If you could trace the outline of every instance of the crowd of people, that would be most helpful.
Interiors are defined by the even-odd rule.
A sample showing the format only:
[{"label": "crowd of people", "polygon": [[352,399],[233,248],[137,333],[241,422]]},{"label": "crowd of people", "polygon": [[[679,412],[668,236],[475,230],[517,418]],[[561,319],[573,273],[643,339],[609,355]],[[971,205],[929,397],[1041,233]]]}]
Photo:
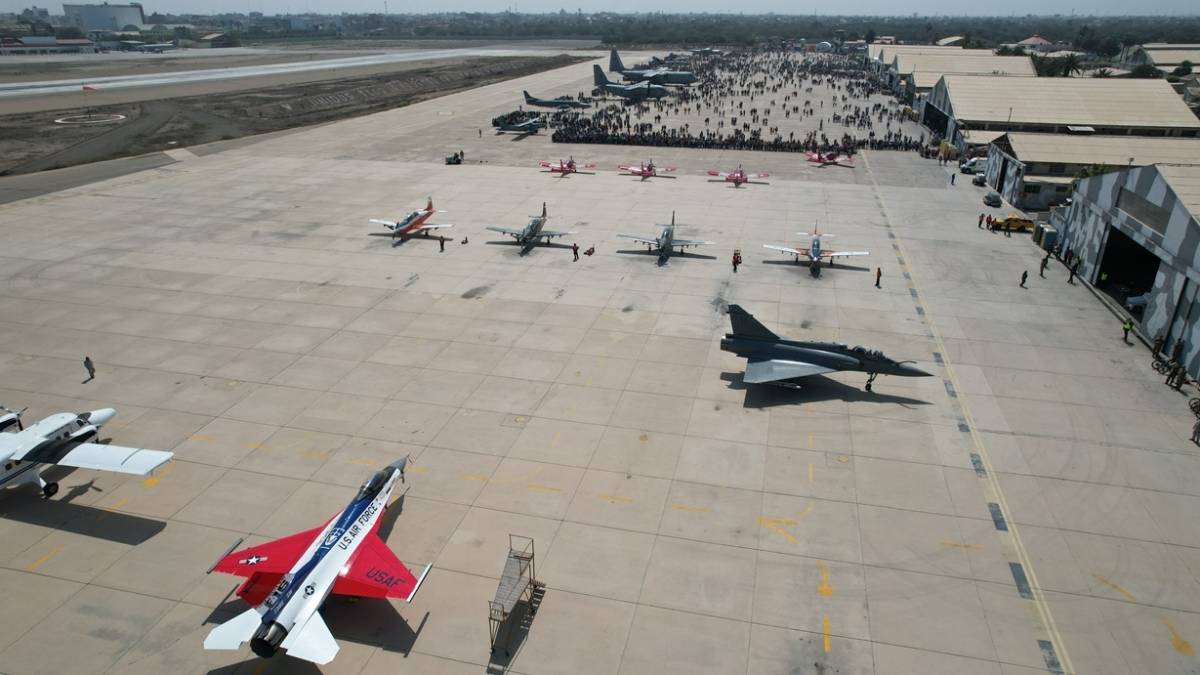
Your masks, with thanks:
[{"label": "crowd of people", "polygon": [[[852,57],[826,54],[801,54],[777,50],[751,50],[700,60],[690,70],[699,78],[695,86],[678,88],[670,98],[610,104],[590,112],[566,111],[551,115],[552,141],[559,142],[795,152],[834,152],[852,155],[862,148],[930,152],[925,133],[906,132],[902,124],[908,113],[896,98],[878,99],[886,93],[883,83]],[[778,121],[811,118],[801,131],[783,131]],[[813,120],[818,128],[806,132]]]}]

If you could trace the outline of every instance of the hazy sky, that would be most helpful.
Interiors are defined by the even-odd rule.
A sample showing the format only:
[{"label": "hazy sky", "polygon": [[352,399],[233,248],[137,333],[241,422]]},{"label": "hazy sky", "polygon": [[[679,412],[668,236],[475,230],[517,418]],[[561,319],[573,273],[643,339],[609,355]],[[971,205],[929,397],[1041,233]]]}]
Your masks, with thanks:
[{"label": "hazy sky", "polygon": [[[894,0],[855,0],[846,3],[800,2],[793,0],[613,0],[575,0],[567,5],[560,0],[388,0],[387,7],[393,12],[462,11],[502,11],[509,8],[525,12],[540,12],[566,10],[634,12],[648,10],[674,12],[692,11],[746,13],[828,14],[893,15],[901,8],[907,13],[973,15],[1044,13],[1048,9],[1045,0],[1009,0],[1002,4],[956,0],[923,0],[915,4],[898,5]],[[383,12],[385,0],[142,0],[146,12],[186,13],[240,12],[259,11],[269,14],[315,12],[327,13],[350,12]],[[1132,5],[1122,0],[1092,0],[1088,2],[1069,0],[1052,6],[1055,12],[1087,14],[1127,14],[1132,9],[1141,14],[1195,15],[1200,12],[1200,4],[1193,0],[1158,0]],[[0,11],[17,12],[35,3],[28,0],[0,0]],[[36,2],[38,6],[51,8],[52,13],[61,13],[61,5]]]}]

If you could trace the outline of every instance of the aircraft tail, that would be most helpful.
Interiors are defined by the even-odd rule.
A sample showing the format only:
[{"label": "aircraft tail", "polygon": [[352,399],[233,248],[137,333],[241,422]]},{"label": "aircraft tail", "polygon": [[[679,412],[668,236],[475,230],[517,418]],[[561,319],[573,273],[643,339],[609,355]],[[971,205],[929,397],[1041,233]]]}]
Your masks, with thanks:
[{"label": "aircraft tail", "polygon": [[738,305],[729,305],[728,312],[731,321],[733,334],[742,337],[775,340],[780,338],[760,323],[749,313]]},{"label": "aircraft tail", "polygon": [[429,211],[433,211],[433,207],[432,200],[431,196],[428,198],[426,210]]},{"label": "aircraft tail", "polygon": [[528,91],[523,90],[523,93],[526,104],[533,104],[533,98],[528,92]]},{"label": "aircraft tail", "polygon": [[289,656],[312,662],[321,665],[328,663],[334,658],[340,649],[319,612],[314,612],[311,616],[299,630],[293,630],[283,642],[281,646],[286,649]]},{"label": "aircraft tail", "polygon": [[625,68],[619,55],[615,48],[610,51],[610,58],[609,71],[620,73],[624,72]]},{"label": "aircraft tail", "polygon": [[594,64],[594,86],[600,87],[609,84],[608,80],[600,66]]},{"label": "aircraft tail", "polygon": [[543,205],[542,217],[543,219],[547,218],[547,209],[546,202],[544,202]]},{"label": "aircraft tail", "polygon": [[234,650],[239,649],[242,643],[251,639],[262,624],[262,617],[257,610],[252,608],[228,621],[213,628],[205,639],[203,645],[205,649],[216,650]]}]

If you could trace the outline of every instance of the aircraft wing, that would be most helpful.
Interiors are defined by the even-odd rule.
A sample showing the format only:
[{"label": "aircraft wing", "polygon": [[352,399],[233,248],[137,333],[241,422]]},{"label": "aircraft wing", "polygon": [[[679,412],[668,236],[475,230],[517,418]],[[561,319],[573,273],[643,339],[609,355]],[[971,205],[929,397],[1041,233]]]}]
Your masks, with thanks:
[{"label": "aircraft wing", "polygon": [[802,255],[809,256],[809,249],[805,248],[793,248],[771,245],[763,245],[763,247],[769,249],[791,254],[797,256]]},{"label": "aircraft wing", "polygon": [[543,237],[548,239],[555,237],[560,237],[568,235],[577,234],[573,231],[550,231],[542,230],[536,235],[539,237]]},{"label": "aircraft wing", "polygon": [[9,439],[0,439],[0,456],[15,460],[137,475],[148,475],[172,459],[175,453],[162,451],[95,443],[84,443],[72,444],[68,438],[60,441],[44,440],[24,447],[16,443],[19,436],[13,434],[13,441],[5,443]]},{"label": "aircraft wing", "polygon": [[715,170],[707,170],[707,175],[719,177],[727,177],[729,174]]},{"label": "aircraft wing", "polygon": [[326,527],[328,521],[319,527],[297,533],[286,537],[236,551],[225,556],[213,567],[213,571],[244,577],[252,577],[256,575],[281,575],[290,571],[294,564]]},{"label": "aircraft wing", "polygon": [[429,225],[424,225],[412,231],[420,231],[435,230],[441,228],[450,228],[454,226],[451,224],[433,224]]},{"label": "aircraft wing", "polygon": [[517,237],[522,234],[522,230],[516,230],[505,228],[489,226],[484,229],[498,232],[512,236]]},{"label": "aircraft wing", "polygon": [[821,258],[847,257],[850,256],[865,256],[870,254],[866,251],[821,251]]},{"label": "aircraft wing", "polygon": [[712,245],[716,242],[696,240],[690,240],[674,238],[671,242],[672,246],[686,247],[691,246],[708,245]]},{"label": "aircraft wing", "polygon": [[397,221],[392,221],[377,219],[369,219],[370,223],[382,225],[390,229],[395,229],[398,225]]},{"label": "aircraft wing", "polygon": [[795,378],[831,372],[836,369],[803,362],[783,360],[763,360],[761,361],[750,361],[746,366],[743,379],[744,383],[766,383]]},{"label": "aircraft wing", "polygon": [[619,237],[631,239],[649,245],[658,245],[659,243],[657,239],[651,238],[645,238],[640,236],[624,234],[617,234],[618,238]]},{"label": "aircraft wing", "polygon": [[382,539],[373,534],[363,541],[334,585],[331,592],[336,594],[375,598],[394,598],[410,602],[430,569],[426,567],[419,579],[410,572],[403,562],[399,560]]}]

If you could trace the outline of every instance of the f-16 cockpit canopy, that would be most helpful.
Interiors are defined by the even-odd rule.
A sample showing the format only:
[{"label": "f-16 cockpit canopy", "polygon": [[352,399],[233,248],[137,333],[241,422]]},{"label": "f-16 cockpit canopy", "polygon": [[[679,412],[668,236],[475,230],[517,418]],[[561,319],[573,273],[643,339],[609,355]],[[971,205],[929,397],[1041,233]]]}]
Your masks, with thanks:
[{"label": "f-16 cockpit canopy", "polygon": [[862,346],[854,346],[850,351],[858,355],[866,356],[867,358],[876,359],[886,359],[880,350],[868,349]]},{"label": "f-16 cockpit canopy", "polygon": [[386,484],[392,473],[390,469],[383,469],[373,474],[361,487],[355,499],[356,501],[375,498]]}]

